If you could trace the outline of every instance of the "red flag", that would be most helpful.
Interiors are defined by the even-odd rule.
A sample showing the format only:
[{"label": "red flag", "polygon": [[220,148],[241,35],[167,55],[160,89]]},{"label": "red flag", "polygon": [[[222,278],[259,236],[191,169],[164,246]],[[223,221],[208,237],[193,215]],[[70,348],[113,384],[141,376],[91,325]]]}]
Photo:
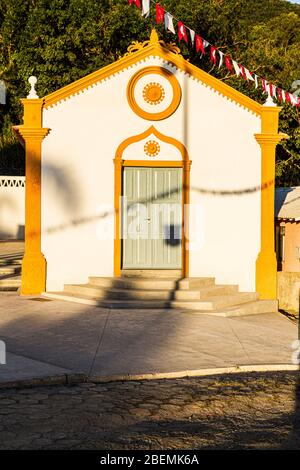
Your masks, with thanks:
[{"label": "red flag", "polygon": [[202,39],[199,35],[196,35],[195,38],[196,52],[199,52],[201,49],[201,51],[204,56],[205,52],[204,47]]},{"label": "red flag", "polygon": [[157,24],[165,22],[164,21],[164,8],[158,4],[156,4],[156,22]]},{"label": "red flag", "polygon": [[139,8],[141,8],[141,5],[140,0],[128,0],[129,5],[134,4]]},{"label": "red flag", "polygon": [[279,88],[277,88],[277,97],[280,102],[281,102],[283,101],[282,90]]},{"label": "red flag", "polygon": [[263,77],[262,82],[262,87],[265,93],[268,93],[267,86],[267,82]]},{"label": "red flag", "polygon": [[211,59],[214,63],[216,66],[216,52],[217,48],[213,46],[211,46],[210,51],[210,57]]},{"label": "red flag", "polygon": [[289,92],[285,92],[286,102],[291,103],[291,99],[290,94]]},{"label": "red flag", "polygon": [[233,69],[230,56],[228,55],[226,55],[225,60],[225,64],[228,70],[231,70],[229,71],[234,72]]},{"label": "red flag", "polygon": [[245,71],[244,66],[243,66],[239,64],[238,65],[240,69],[240,74],[244,80],[247,80],[247,77]]},{"label": "red flag", "polygon": [[178,23],[178,35],[180,42],[183,39],[186,43],[187,44],[188,44],[188,40],[186,28],[184,24],[180,21]]}]

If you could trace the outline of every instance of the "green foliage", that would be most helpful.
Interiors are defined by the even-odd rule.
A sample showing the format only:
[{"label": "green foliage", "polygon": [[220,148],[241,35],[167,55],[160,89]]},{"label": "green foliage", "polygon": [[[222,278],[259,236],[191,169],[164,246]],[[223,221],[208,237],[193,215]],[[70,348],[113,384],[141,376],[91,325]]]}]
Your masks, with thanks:
[{"label": "green foliage", "polygon": [[[129,7],[126,0],[6,0],[0,4],[0,79],[5,81],[7,88],[7,102],[5,106],[0,104],[0,171],[20,174],[24,171],[23,154],[12,134],[11,125],[19,123],[22,113],[20,98],[27,95],[28,87],[27,78],[33,74],[39,77],[38,89],[39,95],[43,96],[117,59],[125,53],[128,46],[134,40],[142,41],[148,38],[154,21],[154,7],[150,19],[142,19],[139,10],[133,6]],[[161,0],[165,8],[211,42],[259,75],[265,77],[277,86],[290,90],[293,82],[300,79],[300,6],[283,0]],[[300,185],[300,157],[299,110],[285,105],[280,120],[280,131],[290,134],[290,139],[278,145],[276,174],[278,185]],[[265,98],[262,93],[233,76],[224,68],[213,67],[208,57],[201,58],[181,43],[182,53],[188,60],[261,103]],[[161,36],[167,41],[174,41],[174,36],[159,27]]]}]

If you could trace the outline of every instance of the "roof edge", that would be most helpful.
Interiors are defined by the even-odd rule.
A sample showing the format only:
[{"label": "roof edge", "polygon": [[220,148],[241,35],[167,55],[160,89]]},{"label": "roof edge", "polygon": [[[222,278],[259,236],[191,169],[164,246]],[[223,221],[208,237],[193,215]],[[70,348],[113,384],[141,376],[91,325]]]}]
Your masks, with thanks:
[{"label": "roof edge", "polygon": [[167,45],[162,41],[155,41],[151,40],[143,43],[134,42],[128,49],[128,53],[123,57],[112,63],[47,95],[43,99],[43,108],[48,108],[72,96],[77,94],[103,80],[120,72],[136,63],[144,60],[148,57],[155,55],[186,73],[222,95],[226,98],[249,111],[259,116],[262,114],[263,106],[250,98],[189,62],[181,56],[179,48],[173,44]]}]

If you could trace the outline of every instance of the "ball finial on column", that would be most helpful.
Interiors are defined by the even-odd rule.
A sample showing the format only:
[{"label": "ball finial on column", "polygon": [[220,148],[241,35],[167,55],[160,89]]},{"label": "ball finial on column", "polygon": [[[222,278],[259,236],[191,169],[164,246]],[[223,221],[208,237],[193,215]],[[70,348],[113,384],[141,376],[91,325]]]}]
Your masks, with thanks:
[{"label": "ball finial on column", "polygon": [[35,87],[37,83],[38,80],[37,79],[35,76],[30,76],[28,80],[28,81],[31,86],[30,92],[29,93],[27,97],[27,99],[38,99],[39,97],[36,92]]}]

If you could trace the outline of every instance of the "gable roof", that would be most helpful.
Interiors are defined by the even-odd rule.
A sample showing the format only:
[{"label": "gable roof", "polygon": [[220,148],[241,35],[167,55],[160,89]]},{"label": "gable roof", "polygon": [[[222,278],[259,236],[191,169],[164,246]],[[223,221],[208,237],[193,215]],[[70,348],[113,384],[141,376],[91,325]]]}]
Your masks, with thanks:
[{"label": "gable roof", "polygon": [[85,89],[127,68],[140,61],[143,61],[146,57],[157,56],[203,83],[205,85],[211,88],[233,102],[251,112],[260,116],[262,111],[262,105],[243,94],[185,60],[180,54],[180,50],[175,44],[165,44],[164,41],[160,41],[154,29],[151,34],[150,40],[141,43],[135,42],[128,48],[128,52],[125,56],[111,64],[100,69],[48,95],[43,98],[43,107],[47,108],[59,102],[79,93]]},{"label": "gable roof", "polygon": [[275,197],[275,216],[279,219],[287,219],[291,220],[300,221],[300,186],[295,187],[276,188]]}]

